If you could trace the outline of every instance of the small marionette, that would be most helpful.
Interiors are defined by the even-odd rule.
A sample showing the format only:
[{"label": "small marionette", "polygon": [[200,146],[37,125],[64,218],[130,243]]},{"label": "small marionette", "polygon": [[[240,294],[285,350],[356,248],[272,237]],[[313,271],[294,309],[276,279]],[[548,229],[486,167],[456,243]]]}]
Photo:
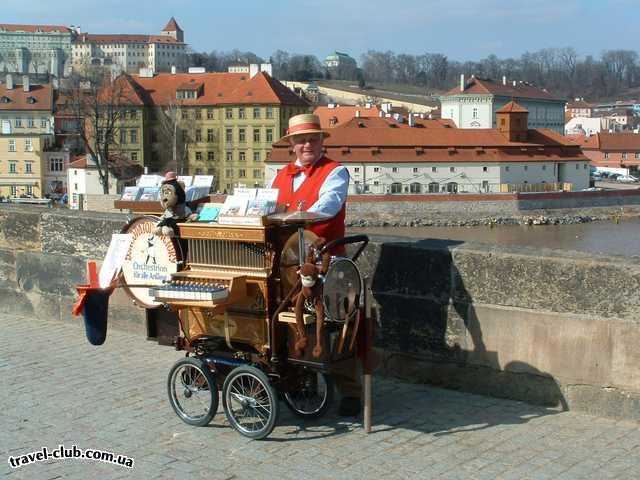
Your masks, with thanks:
[{"label": "small marionette", "polygon": [[323,350],[324,305],[322,300],[323,282],[323,278],[329,268],[330,254],[326,251],[322,257],[322,261],[320,267],[316,263],[316,252],[324,242],[324,239],[318,238],[310,248],[306,261],[300,268],[299,273],[301,280],[301,290],[297,295],[295,302],[295,307],[296,327],[298,338],[295,343],[295,350],[299,357],[307,346],[308,342],[303,316],[305,307],[305,303],[313,305],[316,318],[316,344],[313,350],[313,354],[316,358],[322,356]]},{"label": "small marionette", "polygon": [[175,237],[177,230],[177,223],[191,218],[191,211],[186,204],[186,195],[183,185],[177,179],[175,172],[167,172],[164,180],[161,185],[160,194],[160,202],[164,210],[155,230],[156,235],[163,235],[171,237]]}]

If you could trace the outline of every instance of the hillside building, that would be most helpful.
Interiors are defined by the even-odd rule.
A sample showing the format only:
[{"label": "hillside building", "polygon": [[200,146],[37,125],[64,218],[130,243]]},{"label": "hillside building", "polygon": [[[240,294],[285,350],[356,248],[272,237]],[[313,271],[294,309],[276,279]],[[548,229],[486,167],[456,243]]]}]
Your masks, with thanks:
[{"label": "hillside building", "polygon": [[468,83],[461,74],[460,85],[439,97],[441,105],[441,119],[452,119],[458,128],[471,129],[489,129],[497,127],[496,112],[511,101],[515,101],[529,112],[529,127],[536,129],[541,128],[550,129],[560,134],[564,132],[565,101],[555,97],[545,89],[538,88],[527,83],[514,81],[508,82],[505,76],[500,84],[491,80],[472,77]]}]

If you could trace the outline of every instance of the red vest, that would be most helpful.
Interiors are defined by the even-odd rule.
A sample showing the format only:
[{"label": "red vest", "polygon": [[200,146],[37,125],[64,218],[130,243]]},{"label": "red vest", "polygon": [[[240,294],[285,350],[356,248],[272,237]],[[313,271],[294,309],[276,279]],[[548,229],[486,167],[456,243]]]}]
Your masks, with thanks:
[{"label": "red vest", "polygon": [[[323,156],[305,173],[306,177],[299,189],[293,192],[293,179],[295,175],[288,167],[282,168],[277,174],[271,187],[279,189],[277,203],[286,205],[286,211],[297,211],[300,200],[304,202],[300,210],[305,211],[317,202],[320,190],[328,175],[341,164]],[[332,218],[324,222],[310,225],[308,229],[328,242],[345,236],[345,205],[343,204],[341,210]],[[344,245],[332,250],[331,253],[337,255],[345,255]]]}]

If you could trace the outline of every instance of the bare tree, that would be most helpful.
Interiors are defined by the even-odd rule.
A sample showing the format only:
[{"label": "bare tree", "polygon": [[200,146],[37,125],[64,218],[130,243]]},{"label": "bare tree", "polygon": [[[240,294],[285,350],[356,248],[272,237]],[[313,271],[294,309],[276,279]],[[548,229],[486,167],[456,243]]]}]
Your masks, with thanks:
[{"label": "bare tree", "polygon": [[82,74],[76,73],[71,76],[64,89],[67,100],[66,108],[77,118],[83,122],[79,134],[83,142],[86,152],[90,154],[96,163],[100,181],[104,194],[109,193],[109,180],[111,164],[114,158],[120,158],[119,140],[120,133],[127,109],[140,104],[140,100],[130,77],[125,74],[113,79],[108,71],[102,68],[89,66],[81,70]]},{"label": "bare tree", "polygon": [[171,169],[180,174],[187,174],[190,147],[196,140],[196,132],[195,111],[182,105],[178,100],[169,100],[166,105],[155,108],[155,113],[158,127],[155,147],[158,158],[159,168]]}]

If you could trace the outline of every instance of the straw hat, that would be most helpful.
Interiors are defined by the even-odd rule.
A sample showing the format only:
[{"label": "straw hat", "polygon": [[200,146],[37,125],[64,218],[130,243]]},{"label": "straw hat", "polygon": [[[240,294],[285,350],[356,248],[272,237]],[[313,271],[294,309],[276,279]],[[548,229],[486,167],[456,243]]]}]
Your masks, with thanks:
[{"label": "straw hat", "polygon": [[322,130],[319,117],[314,114],[299,114],[290,118],[286,135],[281,138],[283,139],[287,139],[296,135],[316,133],[322,134],[324,138],[329,137],[329,134]]}]

